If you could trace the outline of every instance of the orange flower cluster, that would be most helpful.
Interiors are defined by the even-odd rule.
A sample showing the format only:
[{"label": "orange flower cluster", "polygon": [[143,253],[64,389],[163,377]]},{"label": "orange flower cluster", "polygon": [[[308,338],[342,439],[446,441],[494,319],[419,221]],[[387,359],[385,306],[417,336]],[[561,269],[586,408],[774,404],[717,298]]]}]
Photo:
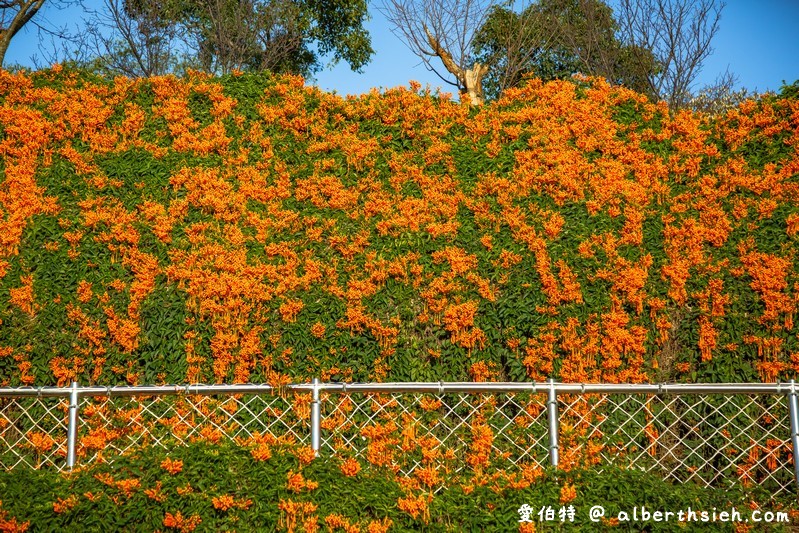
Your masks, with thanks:
[{"label": "orange flower cluster", "polygon": [[180,511],[179,511],[174,514],[167,512],[164,517],[163,523],[165,527],[177,530],[181,533],[190,533],[198,527],[202,521],[199,515],[193,515],[189,517],[184,517]]},{"label": "orange flower cluster", "polygon": [[167,494],[163,492],[162,488],[163,488],[161,481],[157,481],[153,487],[143,491],[147,497],[159,503],[163,503],[167,498]]},{"label": "orange flower cluster", "polygon": [[337,529],[341,529],[345,531],[345,533],[360,533],[360,528],[356,525],[352,525],[344,516],[337,514],[332,514],[327,516],[326,516],[324,520],[330,531],[334,531]]},{"label": "orange flower cluster", "polygon": [[160,465],[162,469],[163,469],[171,475],[174,475],[181,472],[183,467],[183,462],[180,460],[173,460],[167,457]]},{"label": "orange flower cluster", "polygon": [[[238,86],[202,75],[99,82],[56,71],[33,74],[0,72],[0,150],[5,165],[0,197],[0,314],[3,330],[4,384],[266,381],[276,386],[319,376],[326,380],[493,379],[635,382],[715,372],[719,353],[756,369],[765,381],[783,380],[799,370],[799,351],[793,321],[799,290],[795,271],[799,158],[799,103],[786,97],[747,103],[716,119],[688,112],[672,113],[637,94],[595,79],[527,83],[490,105],[475,109],[403,87],[346,99],[306,86],[300,77],[244,80],[258,85],[254,102],[238,101]],[[417,430],[443,406],[441,399],[427,399],[404,421],[389,400],[375,408],[383,414],[360,431],[369,442],[365,460],[394,470],[414,455],[421,461],[414,482],[429,487],[446,472],[432,468],[452,451],[417,439]],[[581,457],[564,455],[565,464],[594,463],[602,447],[589,434],[592,402],[576,403],[570,443],[582,440]],[[491,456],[492,428],[477,420],[467,458],[475,469],[488,469],[503,458]],[[125,433],[102,429],[101,407],[94,407],[80,452],[100,451]],[[217,441],[224,433],[211,425],[196,428],[183,412],[166,423],[175,434]],[[325,421],[325,431],[343,430],[354,407],[345,403]],[[275,443],[261,438],[248,443],[254,459],[268,461]],[[269,414],[307,420],[310,404],[303,398],[289,411]],[[360,464],[353,458],[341,471],[356,476]],[[520,427],[536,417],[532,408],[518,417]],[[119,415],[120,425],[141,415],[132,410]],[[51,450],[46,441],[30,437],[33,448]],[[292,486],[305,487],[301,473]]]},{"label": "orange flower cluster", "polygon": [[53,503],[53,511],[58,514],[64,513],[68,512],[76,506],[79,502],[77,495],[73,494],[65,499],[59,498]]},{"label": "orange flower cluster", "polygon": [[2,501],[0,501],[0,531],[11,533],[23,533],[27,531],[30,526],[30,521],[21,522],[14,517],[9,515],[8,511],[2,509]]},{"label": "orange flower cluster", "polygon": [[793,265],[791,260],[772,255],[750,251],[752,245],[751,241],[744,241],[739,247],[741,255],[741,261],[752,280],[751,287],[764,299],[765,311],[759,319],[765,323],[776,321],[781,315],[785,316],[785,329],[792,329],[792,315],[795,309],[793,299],[785,292],[788,287],[787,276]]},{"label": "orange flower cluster", "polygon": [[9,291],[11,303],[17,306],[25,313],[32,317],[34,314],[34,303],[33,280],[32,274],[21,278],[22,286],[18,288],[14,288]]},{"label": "orange flower cluster", "polygon": [[560,492],[560,497],[559,502],[562,504],[566,504],[570,502],[576,498],[577,494],[576,490],[573,484],[564,484]]},{"label": "orange flower cluster", "polygon": [[212,497],[212,504],[215,509],[225,512],[233,508],[237,508],[243,510],[245,510],[252,506],[253,502],[251,499],[236,499],[230,495],[224,495],[216,497]]},{"label": "orange flower cluster", "polygon": [[428,523],[430,518],[428,505],[432,500],[432,495],[419,494],[415,496],[411,495],[399,498],[397,504],[400,510],[409,514],[415,519],[421,516],[421,518],[424,523]]},{"label": "orange flower cluster", "polygon": [[347,458],[341,463],[340,468],[341,472],[346,476],[353,477],[357,475],[361,468],[360,464],[356,459],[352,458]]},{"label": "orange flower cluster", "polygon": [[[690,190],[673,200],[663,221],[667,261],[658,266],[674,303],[685,304],[690,271],[709,259],[706,244],[721,247],[733,229],[725,205],[725,183],[788,198],[793,191],[783,183],[792,165],[765,167],[769,188],[743,181],[746,166],[734,157],[703,174],[699,160],[720,156],[702,119],[682,112],[670,118],[635,95],[592,80],[581,97],[572,82],[532,83],[470,116],[462,106],[431,102],[403,89],[346,100],[305,87],[295,78],[278,81],[266,93],[281,103],[256,105],[267,128],[236,115],[237,104],[220,85],[197,73],[186,79],[156,78],[149,83],[156,99],[151,116],[165,120],[166,149],[144,140],[151,114],[125,99],[142,89],[138,82],[115,82],[114,87],[73,85],[67,93],[35,91],[25,78],[5,79],[11,106],[42,100],[63,118],[53,123],[42,115],[7,115],[10,126],[40,122],[48,126],[16,130],[6,143],[49,149],[51,140],[79,130],[93,149],[87,153],[69,142],[57,150],[100,193],[125,186],[106,176],[95,154],[120,154],[134,147],[162,158],[167,151],[221,158],[222,165],[185,165],[167,177],[173,193],[163,201],[144,195],[134,212],[108,194],[79,200],[84,228],[63,232],[75,259],[87,233],[120,257],[134,278],[128,289],[128,317],[106,306],[106,321],[92,336],[96,351],[110,341],[127,353],[138,350],[140,310],[161,271],[186,294],[193,321],[211,322],[215,334],[209,342],[211,361],[199,355],[191,338],[185,343],[190,378],[245,381],[255,372],[272,376],[275,357],[258,357],[266,349],[260,336],[274,300],[284,324],[301,320],[305,292],[315,286],[347,302],[345,316],[330,321],[355,333],[367,329],[381,342],[382,354],[375,362],[375,378],[386,371],[388,357],[396,348],[400,329],[375,317],[365,300],[386,292],[392,279],[414,286],[428,305],[418,316],[444,326],[454,346],[484,350],[488,336],[474,325],[481,300],[496,303],[512,269],[525,258],[507,248],[503,225],[530,253],[546,303],[535,311],[556,316],[571,306],[584,304],[585,285],[608,280],[613,295],[640,315],[653,285],[651,253],[632,260],[621,248],[646,246],[643,228],[670,190],[670,174],[686,174]],[[462,222],[455,214],[464,207],[482,230],[480,241],[489,253],[500,242],[499,257],[490,260],[500,271],[495,282],[481,272],[481,254],[450,243],[430,252],[433,265],[449,267],[436,276],[413,254],[398,261],[375,259],[370,247],[381,234],[402,239],[425,233],[436,239],[457,235]],[[515,166],[507,178],[493,169],[479,175],[470,195],[448,173],[459,165],[451,150],[461,127],[472,142],[488,135],[495,158],[507,150],[502,143],[528,136],[527,147],[515,151]],[[585,277],[568,256],[554,255],[574,221],[559,210],[567,202],[584,203],[589,217],[624,218],[620,230],[581,235],[580,253],[605,252],[604,265]],[[391,149],[386,138],[370,136],[348,119],[379,117],[385,127],[397,127],[410,138],[430,138],[420,153],[422,164]],[[737,122],[750,124],[742,139],[760,123],[770,123],[775,135],[791,127],[771,110],[748,107],[736,111]],[[645,120],[660,121],[660,127],[619,124],[613,117],[614,104],[635,101]],[[293,142],[303,141],[308,162],[291,169],[278,154],[283,130]],[[141,249],[141,238],[148,232],[172,248],[168,265]],[[679,153],[666,159],[648,149],[651,143],[669,140]],[[199,117],[188,103],[192,94],[208,101],[210,122]],[[19,306],[32,313],[32,290],[24,288],[12,293]],[[75,96],[98,105],[92,113],[68,106]],[[788,308],[770,291],[766,316]],[[761,219],[775,212],[773,198],[757,204]],[[341,268],[366,257],[365,274],[348,267],[341,286]],[[325,339],[326,323],[317,320],[309,330],[316,339]],[[531,201],[531,192],[552,198],[558,210]],[[286,205],[287,200],[311,205],[318,211],[310,215]],[[90,303],[89,281],[81,281],[78,302]],[[335,255],[322,257],[308,244],[326,243]],[[384,159],[392,172],[385,184],[376,171]],[[125,119],[117,125],[107,121],[121,103]],[[281,232],[306,235],[307,242],[276,238]],[[246,251],[262,243],[267,261]],[[191,209],[205,215],[203,221],[186,223]],[[771,112],[770,119],[752,119],[747,113]],[[247,131],[245,143],[230,141],[238,131]],[[621,326],[635,336],[638,319]],[[358,230],[350,233],[341,221],[358,222]],[[611,373],[620,367],[611,356],[605,366]],[[552,345],[555,355],[565,351],[561,340]],[[310,97],[320,102],[313,110],[305,105]],[[686,216],[690,209],[699,210],[700,217]],[[34,131],[47,131],[34,142]],[[187,241],[174,241],[177,230]]]},{"label": "orange flower cluster", "polygon": [[43,453],[49,451],[56,443],[54,439],[48,434],[40,432],[29,432],[26,436],[32,447],[39,453]]},{"label": "orange flower cluster", "polygon": [[287,478],[287,487],[290,491],[299,493],[305,490],[311,491],[318,487],[318,483],[308,480],[303,477],[301,472],[297,472],[289,471]]},{"label": "orange flower cluster", "polygon": [[485,335],[479,327],[474,326],[474,319],[476,315],[478,306],[477,302],[473,301],[469,301],[462,304],[454,304],[447,307],[444,312],[443,319],[445,329],[451,333],[452,343],[471,349],[479,345],[481,348],[485,341]]},{"label": "orange flower cluster", "polygon": [[492,445],[494,438],[494,434],[491,428],[487,425],[481,425],[473,422],[471,431],[472,435],[472,442],[466,460],[468,464],[478,471],[489,465]]},{"label": "orange flower cluster", "polygon": [[394,459],[394,451],[393,447],[398,443],[398,439],[393,435],[399,427],[392,420],[384,424],[377,424],[366,426],[361,429],[361,435],[368,439],[367,454],[367,460],[372,464],[376,466],[387,466],[391,465]]},{"label": "orange flower cluster", "polygon": [[[359,525],[350,523],[350,521],[340,514],[332,514],[325,517],[324,521],[330,531],[342,530],[346,533],[359,533],[362,531]],[[386,518],[380,521],[373,520],[369,522],[366,529],[367,533],[387,533],[394,521]]]},{"label": "orange flower cluster", "polygon": [[318,530],[318,517],[314,514],[317,509],[316,505],[310,502],[302,502],[290,500],[279,500],[278,508],[281,512],[279,526],[286,529],[289,533],[293,533],[296,529],[299,522],[305,532],[314,532]]}]

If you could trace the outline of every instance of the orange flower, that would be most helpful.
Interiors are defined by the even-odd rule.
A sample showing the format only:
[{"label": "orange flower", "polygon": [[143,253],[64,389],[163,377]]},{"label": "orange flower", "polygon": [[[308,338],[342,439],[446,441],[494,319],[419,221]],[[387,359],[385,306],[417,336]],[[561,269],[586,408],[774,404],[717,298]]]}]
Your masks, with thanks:
[{"label": "orange flower", "polygon": [[157,481],[154,487],[149,489],[145,489],[144,492],[147,497],[157,502],[162,503],[167,500],[167,495],[162,490],[162,481]]},{"label": "orange flower", "polygon": [[179,487],[176,488],[176,492],[177,492],[179,496],[186,496],[186,495],[194,493],[194,489],[191,485],[187,483],[185,486]]},{"label": "orange flower", "polygon": [[199,515],[193,515],[190,517],[183,517],[179,511],[174,514],[167,512],[164,517],[163,523],[165,527],[175,529],[183,533],[189,533],[195,530],[202,521]]},{"label": "orange flower", "polygon": [[293,471],[289,471],[287,476],[288,480],[287,488],[294,492],[300,492],[304,490],[313,490],[318,487],[319,483],[304,479],[301,472],[294,473]]},{"label": "orange flower", "polygon": [[32,317],[34,314],[34,301],[35,303],[33,288],[33,275],[29,275],[25,276],[21,276],[22,287],[16,288],[9,289],[10,297],[10,302],[20,308],[25,313]]},{"label": "orange flower", "polygon": [[483,382],[487,381],[491,378],[493,373],[490,369],[488,364],[484,361],[479,361],[471,365],[469,369],[469,375],[471,376],[473,381],[479,382]]},{"label": "orange flower", "polygon": [[131,353],[138,347],[139,341],[138,337],[140,330],[139,326],[135,321],[118,317],[115,311],[112,307],[103,308],[108,319],[107,324],[109,332],[114,341],[127,353]]},{"label": "orange flower", "polygon": [[424,467],[419,467],[414,471],[414,475],[421,483],[429,488],[431,488],[439,484],[441,480],[440,480],[438,471],[432,464]]},{"label": "orange flower", "polygon": [[253,449],[252,448],[250,452],[253,458],[258,461],[263,461],[268,460],[271,456],[271,449],[268,445],[264,444],[260,444]]},{"label": "orange flower", "polygon": [[130,498],[135,490],[137,490],[140,486],[140,480],[135,478],[129,478],[131,479],[126,479],[115,481],[114,486],[122,492],[126,497]]},{"label": "orange flower", "polygon": [[82,303],[88,303],[91,299],[93,295],[92,288],[92,284],[86,281],[87,280],[82,280],[78,285],[77,293],[78,299]]},{"label": "orange flower", "polygon": [[180,460],[174,460],[170,458],[166,458],[160,464],[161,468],[168,472],[169,474],[174,475],[181,472],[183,468],[183,462]]},{"label": "orange flower", "polygon": [[387,533],[393,523],[392,519],[385,518],[380,521],[370,521],[367,527],[367,533]]},{"label": "orange flower", "polygon": [[308,446],[304,446],[297,449],[296,454],[297,457],[301,466],[308,465],[316,458],[317,454],[312,447]]},{"label": "orange flower", "polygon": [[213,497],[212,500],[213,507],[218,510],[225,511],[229,510],[235,506],[235,500],[233,496],[227,495],[217,497]]},{"label": "orange flower", "polygon": [[294,322],[298,313],[303,309],[304,305],[302,301],[298,300],[288,300],[282,304],[279,309],[282,319],[286,322]]},{"label": "orange flower", "polygon": [[67,499],[58,498],[56,502],[53,503],[53,511],[58,514],[66,513],[73,509],[78,503],[78,499],[77,495],[73,494],[66,498]]},{"label": "orange flower", "polygon": [[414,496],[410,495],[406,497],[400,497],[397,503],[400,510],[409,514],[415,519],[421,515],[422,519],[426,524],[429,520],[429,511],[428,504],[432,499],[431,495],[427,496],[420,494],[421,495]]},{"label": "orange flower", "polygon": [[311,530],[315,531],[316,516],[312,515],[317,509],[317,505],[310,502],[297,502],[290,500],[281,500],[278,504],[278,508],[281,512],[281,516],[279,522],[279,526],[291,532],[294,532],[298,521],[303,525],[306,531]]},{"label": "orange flower", "polygon": [[484,424],[472,423],[472,443],[468,454],[466,460],[473,468],[479,468],[488,465],[494,436],[493,432],[489,426]]},{"label": "orange flower", "polygon": [[55,440],[46,433],[38,432],[31,432],[26,434],[31,446],[39,453],[43,453],[49,451],[55,444]]},{"label": "orange flower", "polygon": [[712,350],[716,348],[718,335],[711,322],[708,318],[704,316],[700,318],[699,346],[701,353],[702,362],[709,362],[712,358]]},{"label": "orange flower", "polygon": [[311,328],[311,333],[315,338],[320,338],[324,337],[326,329],[324,325],[320,322],[316,322]]},{"label": "orange flower", "polygon": [[573,484],[564,484],[560,492],[560,503],[565,504],[570,502],[576,498],[577,494],[576,490]]},{"label": "orange flower", "polygon": [[341,463],[340,468],[341,472],[346,476],[353,477],[357,475],[361,468],[360,464],[356,459],[352,458],[348,458]]}]

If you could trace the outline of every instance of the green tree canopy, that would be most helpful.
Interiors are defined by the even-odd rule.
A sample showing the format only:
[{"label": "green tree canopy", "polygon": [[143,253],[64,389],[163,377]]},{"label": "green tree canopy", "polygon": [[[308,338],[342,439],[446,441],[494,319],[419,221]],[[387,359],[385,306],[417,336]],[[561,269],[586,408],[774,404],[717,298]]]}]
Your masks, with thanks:
[{"label": "green tree canopy", "polygon": [[601,0],[541,0],[516,13],[506,5],[494,7],[478,33],[474,45],[474,52],[479,62],[490,66],[483,85],[487,96],[497,98],[504,89],[516,86],[527,76],[535,76],[546,80],[564,78],[576,73],[606,77],[612,83],[624,85],[633,89],[647,92],[647,77],[657,68],[652,52],[637,46],[624,44],[617,37],[618,25],[609,6]]},{"label": "green tree canopy", "polygon": [[[333,63],[344,60],[357,72],[368,62],[373,53],[369,36],[363,25],[368,16],[366,0],[167,0],[160,2],[145,0],[105,0],[113,16],[108,18],[109,26],[118,33],[116,39],[105,38],[98,55],[112,71],[115,65],[137,64],[136,57],[148,57],[148,48],[158,45],[159,54],[168,51],[170,59],[159,58],[157,70],[172,69],[177,65],[188,66],[219,74],[227,73],[233,70],[268,70],[279,73],[296,73],[308,76],[319,70],[325,57],[329,57]],[[142,67],[142,75],[163,74]],[[110,9],[121,2],[124,9]]]}]

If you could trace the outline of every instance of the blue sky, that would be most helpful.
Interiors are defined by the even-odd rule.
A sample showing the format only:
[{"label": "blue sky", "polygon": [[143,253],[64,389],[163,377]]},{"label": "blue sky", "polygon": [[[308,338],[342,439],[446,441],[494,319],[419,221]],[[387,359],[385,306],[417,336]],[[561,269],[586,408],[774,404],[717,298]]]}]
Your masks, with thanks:
[{"label": "blue sky", "polygon": [[[714,53],[706,62],[698,81],[700,85],[710,83],[728,68],[739,77],[739,87],[760,91],[778,90],[783,81],[792,82],[799,79],[799,0],[729,0],[722,13],[720,29],[713,43]],[[425,68],[421,63],[393,33],[374,2],[370,2],[371,20],[366,24],[376,53],[361,74],[352,72],[346,64],[341,64],[318,73],[314,82],[326,91],[335,91],[341,94],[360,94],[374,87],[383,88],[408,85],[410,79],[446,92],[453,92],[454,88],[441,82],[440,78]],[[32,66],[31,56],[38,53],[38,40],[35,31],[22,31],[11,44],[6,63]],[[39,17],[48,18],[57,25],[76,24],[80,21],[81,13],[79,8],[61,11],[49,6]],[[86,5],[100,5],[99,0],[91,0]]]}]

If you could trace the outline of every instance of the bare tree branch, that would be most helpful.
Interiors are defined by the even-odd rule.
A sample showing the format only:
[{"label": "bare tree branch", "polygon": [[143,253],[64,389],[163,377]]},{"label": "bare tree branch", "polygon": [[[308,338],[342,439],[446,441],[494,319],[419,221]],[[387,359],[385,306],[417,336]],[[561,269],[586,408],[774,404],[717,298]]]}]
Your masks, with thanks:
[{"label": "bare tree branch", "polygon": [[44,4],[46,0],[15,0],[3,2],[0,6],[3,9],[0,12],[0,66],[3,65],[8,48],[14,36],[37,14]]},{"label": "bare tree branch", "polygon": [[101,11],[90,12],[90,19],[85,21],[86,29],[81,40],[81,45],[91,49],[94,65],[102,71],[132,77],[160,75],[170,72],[176,61],[176,40],[179,35],[179,28],[168,15],[168,6],[160,2],[144,2],[131,5],[124,0],[104,0]]},{"label": "bare tree branch", "polygon": [[524,76],[531,71],[531,66],[536,60],[551,52],[557,40],[557,26],[550,15],[541,9],[541,3],[530,5],[517,13],[500,6],[494,7],[477,38],[476,51],[480,56],[481,60],[492,73],[490,81],[492,93],[498,96],[507,89],[519,85]]},{"label": "bare tree branch", "polygon": [[620,30],[623,41],[652,52],[658,64],[658,70],[647,78],[652,94],[668,102],[671,108],[679,108],[687,103],[704,60],[712,53],[711,41],[719,29],[719,22],[724,4],[717,0],[619,0],[619,14]]},{"label": "bare tree branch", "polygon": [[[473,43],[477,31],[482,27],[491,8],[496,4],[496,0],[383,0],[382,11],[392,26],[392,30],[423,62],[428,69],[434,72],[444,81],[457,87],[463,95],[467,95],[473,104],[483,103],[483,94],[481,82],[487,69],[472,58]],[[441,62],[441,67],[436,63],[436,59]]]},{"label": "bare tree branch", "polygon": [[237,69],[253,69],[279,71],[295,70],[298,64],[305,62],[305,67],[313,63],[312,54],[307,51],[301,23],[302,17],[301,6],[293,0],[273,0],[266,2],[255,0],[205,0],[201,5],[201,12],[195,26],[189,25],[187,33],[189,37],[188,44],[195,51],[201,66],[205,70],[225,74]]}]

